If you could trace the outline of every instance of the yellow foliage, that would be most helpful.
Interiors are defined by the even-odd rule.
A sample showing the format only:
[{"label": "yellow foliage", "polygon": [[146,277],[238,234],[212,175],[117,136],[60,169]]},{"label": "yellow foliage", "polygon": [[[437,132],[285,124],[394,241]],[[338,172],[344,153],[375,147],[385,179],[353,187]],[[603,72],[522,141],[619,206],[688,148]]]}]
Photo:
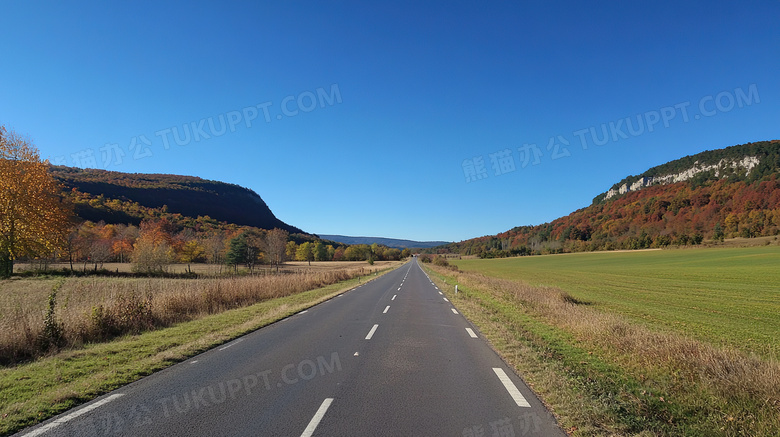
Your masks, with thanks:
[{"label": "yellow foliage", "polygon": [[48,172],[49,163],[41,160],[36,148],[19,135],[0,126],[0,260],[10,262],[21,256],[45,256],[62,246],[68,229],[69,209],[61,200],[62,188]]}]

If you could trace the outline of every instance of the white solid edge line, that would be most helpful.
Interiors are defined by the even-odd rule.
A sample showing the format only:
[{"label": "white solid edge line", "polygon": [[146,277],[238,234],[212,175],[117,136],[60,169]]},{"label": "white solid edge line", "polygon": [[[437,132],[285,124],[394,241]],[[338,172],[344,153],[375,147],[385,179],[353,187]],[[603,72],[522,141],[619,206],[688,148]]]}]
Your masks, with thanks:
[{"label": "white solid edge line", "polygon": [[453,308],[451,308],[451,310],[454,314],[458,314],[457,310]]},{"label": "white solid edge line", "polygon": [[321,421],[329,407],[333,401],[333,398],[326,398],[321,405],[309,423],[304,431],[301,435],[301,437],[311,437],[319,423]]},{"label": "white solid edge line", "polygon": [[120,397],[124,396],[124,394],[114,394],[103,399],[62,417],[29,433],[23,435],[23,437],[32,437],[40,435],[69,421],[100,407]]},{"label": "white solid edge line", "polygon": [[218,349],[220,351],[222,351],[230,347],[234,346],[234,345],[243,341],[243,338],[240,338],[231,343]]},{"label": "white solid edge line", "polygon": [[478,338],[478,337],[471,328],[465,328],[469,335],[473,338]]},{"label": "white solid edge line", "polygon": [[370,340],[375,332],[379,325],[377,324],[375,324],[372,328],[368,334],[365,339],[368,340]]},{"label": "white solid edge line", "polygon": [[299,314],[303,314],[307,312],[309,310],[304,310],[298,313]]},{"label": "white solid edge line", "polygon": [[383,312],[383,314],[388,312],[388,311],[390,307],[389,305],[387,306],[386,307]]},{"label": "white solid edge line", "polygon": [[511,380],[501,368],[492,368],[513,399],[519,407],[530,407],[530,405],[520,392],[515,385]]}]

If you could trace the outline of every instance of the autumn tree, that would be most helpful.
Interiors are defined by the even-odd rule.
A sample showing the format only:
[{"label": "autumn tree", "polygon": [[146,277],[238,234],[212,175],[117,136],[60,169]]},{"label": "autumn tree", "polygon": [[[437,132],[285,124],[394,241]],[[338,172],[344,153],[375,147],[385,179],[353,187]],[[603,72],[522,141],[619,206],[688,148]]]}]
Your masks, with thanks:
[{"label": "autumn tree", "polygon": [[112,252],[118,259],[121,263],[125,262],[133,250],[133,246],[139,235],[139,231],[137,227],[132,225],[116,225],[116,235],[112,243]]},{"label": "autumn tree", "polygon": [[187,264],[187,272],[192,273],[191,267],[191,263],[196,262],[203,260],[205,256],[206,250],[202,244],[198,240],[193,239],[185,242],[182,249],[180,256],[181,261]]},{"label": "autumn tree", "polygon": [[322,242],[318,240],[314,245],[312,250],[315,261],[327,261],[328,252],[326,246]]},{"label": "autumn tree", "polygon": [[268,258],[271,263],[276,265],[278,271],[280,265],[284,260],[288,236],[288,232],[279,228],[275,228],[268,232],[265,239],[265,248]]},{"label": "autumn tree", "polygon": [[135,271],[146,272],[163,272],[167,270],[168,265],[172,263],[174,258],[174,251],[171,245],[173,238],[173,227],[165,218],[153,221],[143,221],[140,226],[140,235],[135,244],[132,259],[133,264],[131,268]]},{"label": "autumn tree", "polygon": [[214,233],[203,242],[206,250],[206,257],[208,263],[215,264],[221,264],[224,257],[225,247],[224,236],[220,233]]},{"label": "autumn tree", "polygon": [[296,256],[297,249],[297,245],[294,241],[290,241],[286,243],[286,247],[285,251],[286,255],[286,258],[290,260],[295,260]]},{"label": "autumn tree", "polygon": [[307,241],[298,246],[296,253],[296,260],[301,261],[308,261],[308,264],[311,265],[311,261],[315,258],[314,257],[312,249],[312,244]]},{"label": "autumn tree", "polygon": [[29,142],[14,132],[0,126],[0,277],[8,277],[12,274],[14,260],[22,256],[35,257],[50,255],[54,250],[65,246],[68,231],[69,209],[61,200],[62,188],[48,172],[49,163],[41,160],[38,150]]}]

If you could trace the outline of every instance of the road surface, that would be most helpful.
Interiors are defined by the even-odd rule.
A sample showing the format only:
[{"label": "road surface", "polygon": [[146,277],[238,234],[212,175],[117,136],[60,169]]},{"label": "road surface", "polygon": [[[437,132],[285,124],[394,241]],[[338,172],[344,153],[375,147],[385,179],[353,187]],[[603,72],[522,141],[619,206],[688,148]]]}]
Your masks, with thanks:
[{"label": "road surface", "polygon": [[398,269],[314,307],[142,379],[18,434],[29,436],[405,436],[566,436],[534,394],[482,339],[478,331],[452,305],[413,259]]}]

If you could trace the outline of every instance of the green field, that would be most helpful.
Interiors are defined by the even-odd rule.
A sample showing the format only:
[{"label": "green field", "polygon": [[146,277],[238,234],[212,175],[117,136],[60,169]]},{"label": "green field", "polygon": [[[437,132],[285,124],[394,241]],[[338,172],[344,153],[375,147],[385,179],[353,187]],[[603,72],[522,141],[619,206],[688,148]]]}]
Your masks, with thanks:
[{"label": "green field", "polygon": [[[460,268],[457,272],[436,259],[425,268],[459,311],[472,322],[500,354],[555,412],[560,424],[573,436],[780,436],[780,388],[780,246],[770,245],[761,247],[676,249],[651,251],[582,253],[487,260],[446,260]],[[453,284],[458,284],[460,293],[455,296]]]},{"label": "green field", "polygon": [[672,329],[715,344],[726,345],[758,354],[765,358],[780,359],[780,246],[766,247],[585,253],[487,260],[452,260],[462,270],[479,272],[492,276],[521,281],[531,285],[541,285],[558,287],[595,308],[624,315],[655,328]]}]

